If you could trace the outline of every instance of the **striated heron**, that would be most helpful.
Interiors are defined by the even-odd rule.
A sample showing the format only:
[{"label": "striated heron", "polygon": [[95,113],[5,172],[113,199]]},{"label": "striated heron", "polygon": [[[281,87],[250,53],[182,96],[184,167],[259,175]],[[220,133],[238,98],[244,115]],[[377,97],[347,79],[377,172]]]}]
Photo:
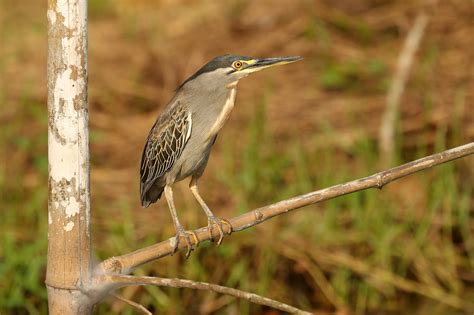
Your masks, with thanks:
[{"label": "striated heron", "polygon": [[217,244],[221,244],[224,234],[223,225],[227,225],[229,233],[233,230],[230,224],[227,220],[217,218],[209,208],[199,194],[197,182],[203,173],[208,161],[211,149],[216,140],[217,134],[227,120],[234,106],[236,95],[236,89],[238,81],[250,74],[272,66],[294,62],[303,59],[299,57],[256,58],[234,55],[225,55],[214,58],[180,85],[177,90],[175,95],[157,119],[149,134],[143,151],[140,172],[140,190],[142,207],[147,207],[158,200],[164,191],[176,231],[176,236],[174,244],[174,253],[176,251],[181,237],[186,241],[188,249],[186,256],[187,258],[192,250],[191,235],[197,245],[198,239],[194,232],[185,230],[179,221],[173,199],[172,184],[189,177],[191,178],[189,186],[195,198],[203,209],[208,218],[208,228],[211,240],[213,224],[217,227],[220,236]]}]

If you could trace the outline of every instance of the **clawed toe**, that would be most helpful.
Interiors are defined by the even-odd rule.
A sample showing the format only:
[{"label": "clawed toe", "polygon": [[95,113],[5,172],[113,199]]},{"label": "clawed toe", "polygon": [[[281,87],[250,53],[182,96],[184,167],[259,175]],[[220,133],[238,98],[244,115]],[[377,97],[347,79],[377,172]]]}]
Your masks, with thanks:
[{"label": "clawed toe", "polygon": [[229,221],[225,219],[221,219],[214,216],[208,218],[208,227],[209,237],[211,241],[215,241],[212,232],[214,223],[217,227],[219,231],[219,238],[217,242],[218,247],[221,243],[225,234],[222,225],[226,225],[228,228],[228,233],[226,234],[230,235],[232,232],[232,227]]},{"label": "clawed toe", "polygon": [[186,242],[187,246],[186,259],[190,256],[191,252],[195,249],[193,247],[193,243],[191,240],[189,235],[193,236],[194,243],[197,247],[199,244],[199,240],[195,232],[193,231],[186,231],[182,228],[180,228],[179,230],[178,228],[175,238],[174,247],[172,253],[172,255],[176,252],[179,246],[180,237],[183,236]]}]

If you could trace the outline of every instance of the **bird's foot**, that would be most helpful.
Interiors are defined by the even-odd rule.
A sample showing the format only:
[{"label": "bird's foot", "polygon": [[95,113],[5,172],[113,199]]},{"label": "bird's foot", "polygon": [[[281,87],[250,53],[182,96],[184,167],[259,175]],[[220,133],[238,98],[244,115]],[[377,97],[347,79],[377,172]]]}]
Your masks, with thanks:
[{"label": "bird's foot", "polygon": [[177,228],[173,250],[171,255],[173,255],[177,250],[179,246],[179,243],[181,236],[185,239],[187,245],[186,260],[190,255],[193,250],[194,250],[193,246],[193,242],[191,242],[190,235],[191,235],[194,241],[194,243],[197,247],[199,244],[199,240],[195,232],[193,231],[185,231],[183,227],[181,226]]},{"label": "bird's foot", "polygon": [[223,225],[227,226],[228,230],[227,234],[230,235],[232,232],[232,226],[229,221],[225,219],[221,219],[215,216],[211,216],[209,217],[208,218],[208,228],[209,236],[211,241],[214,241],[213,235],[212,233],[213,225],[216,225],[218,229],[219,233],[219,238],[217,242],[218,247],[221,243],[223,239],[225,233],[224,232]]}]

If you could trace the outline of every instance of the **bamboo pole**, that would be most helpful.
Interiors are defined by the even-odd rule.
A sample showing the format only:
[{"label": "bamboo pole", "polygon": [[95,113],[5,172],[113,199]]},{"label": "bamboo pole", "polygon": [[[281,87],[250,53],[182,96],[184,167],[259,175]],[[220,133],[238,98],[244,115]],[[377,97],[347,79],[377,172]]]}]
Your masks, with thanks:
[{"label": "bamboo pole", "polygon": [[91,270],[90,210],[88,120],[87,91],[87,0],[49,0],[47,13],[48,21],[48,107],[49,123],[48,132],[49,188],[48,211],[48,250],[46,283],[48,290],[49,314],[88,314],[92,312],[93,304],[80,288],[90,282]]}]

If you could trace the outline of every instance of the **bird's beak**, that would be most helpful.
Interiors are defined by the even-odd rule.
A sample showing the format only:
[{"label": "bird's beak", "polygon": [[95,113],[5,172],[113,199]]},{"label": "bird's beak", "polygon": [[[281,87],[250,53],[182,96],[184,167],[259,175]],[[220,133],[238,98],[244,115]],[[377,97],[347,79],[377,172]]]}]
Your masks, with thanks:
[{"label": "bird's beak", "polygon": [[266,68],[295,62],[303,59],[302,57],[298,56],[291,56],[287,57],[280,57],[270,58],[256,59],[252,60],[250,64],[243,70],[246,72],[252,73],[253,72],[259,71]]}]

